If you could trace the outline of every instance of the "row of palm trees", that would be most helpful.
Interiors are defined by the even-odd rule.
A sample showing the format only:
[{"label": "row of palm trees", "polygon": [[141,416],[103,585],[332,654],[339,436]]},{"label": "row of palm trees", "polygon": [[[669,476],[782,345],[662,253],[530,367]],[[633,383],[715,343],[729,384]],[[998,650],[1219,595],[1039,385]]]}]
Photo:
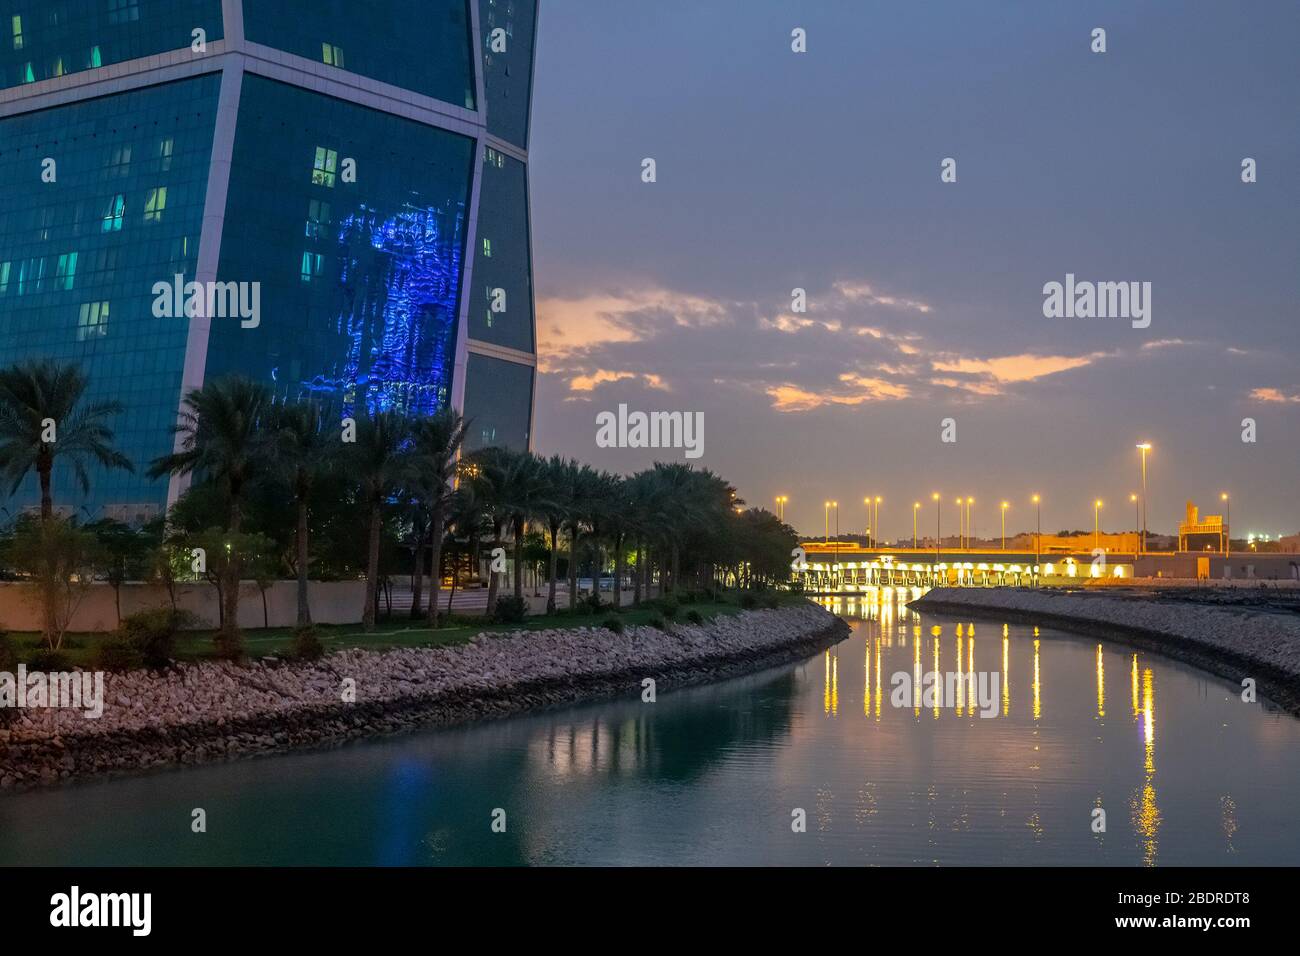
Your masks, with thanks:
[{"label": "row of palm trees", "polygon": [[[587,558],[596,581],[611,562],[618,584],[631,576],[634,604],[650,591],[652,573],[665,593],[688,581],[709,587],[721,568],[766,578],[782,577],[795,534],[766,511],[745,511],[734,487],[715,474],[683,464],[661,463],[625,478],[572,460],[495,447],[466,451],[467,422],[450,408],[429,416],[409,416],[395,409],[349,415],[316,401],[277,402],[265,385],[231,376],[210,381],[186,394],[176,429],[175,450],[146,464],[149,477],[183,476],[192,486],[168,517],[171,523],[200,492],[219,504],[227,552],[218,645],[233,655],[243,650],[238,628],[242,544],[250,502],[268,488],[294,507],[294,527],[283,561],[297,573],[297,625],[311,625],[308,585],[313,560],[312,535],[321,511],[331,507],[354,511],[364,528],[366,597],[363,626],[376,627],[381,548],[387,530],[396,527],[412,551],[413,615],[438,626],[437,582],[442,579],[444,543],[451,536],[477,558],[482,548],[513,547],[513,599],[523,602],[524,545],[530,530],[543,532],[549,545],[547,610],[555,613],[560,552],[567,549],[568,605],[577,607],[579,565]],[[0,370],[0,473],[14,492],[29,474],[36,474],[41,491],[41,522],[55,521],[51,479],[58,461],[71,470],[83,492],[89,491],[91,465],[133,471],[135,465],[113,447],[111,419],[123,409],[118,402],[87,402],[87,377],[75,366],[37,360]],[[495,613],[500,597],[500,575],[488,575],[488,613]],[[434,589],[426,608],[422,592],[427,554]],[[619,607],[623,596],[616,582],[610,598]]]}]

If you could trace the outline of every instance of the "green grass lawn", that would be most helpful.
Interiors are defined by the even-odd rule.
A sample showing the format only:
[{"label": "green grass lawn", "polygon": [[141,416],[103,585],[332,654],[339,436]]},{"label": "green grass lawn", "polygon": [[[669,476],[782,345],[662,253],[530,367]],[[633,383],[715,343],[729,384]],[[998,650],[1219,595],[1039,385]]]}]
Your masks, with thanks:
[{"label": "green grass lawn", "polygon": [[[566,627],[597,626],[615,614],[607,608],[593,614],[579,612],[571,613],[566,609],[554,615],[531,615],[518,624],[487,624],[484,618],[455,615],[441,620],[441,625],[436,631],[404,617],[381,618],[373,632],[366,633],[360,625],[317,625],[317,633],[328,652],[351,648],[382,649],[404,647],[434,647],[466,643],[477,634]],[[290,627],[244,630],[248,656],[253,659],[287,653],[293,632]],[[687,614],[693,609],[707,620],[722,614],[738,614],[741,610],[738,592],[725,592],[718,600],[679,604],[674,622],[687,624]],[[100,633],[78,633],[65,636],[63,652],[73,666],[88,667],[94,663],[96,645],[111,635]],[[212,630],[183,633],[177,641],[176,655],[179,660],[193,661],[214,657]],[[19,661],[26,662],[43,647],[39,633],[11,631],[10,636]],[[663,614],[658,602],[650,602],[637,609],[626,609],[616,616],[627,626],[648,624],[651,618]],[[773,591],[782,607],[804,603],[805,597]]]}]

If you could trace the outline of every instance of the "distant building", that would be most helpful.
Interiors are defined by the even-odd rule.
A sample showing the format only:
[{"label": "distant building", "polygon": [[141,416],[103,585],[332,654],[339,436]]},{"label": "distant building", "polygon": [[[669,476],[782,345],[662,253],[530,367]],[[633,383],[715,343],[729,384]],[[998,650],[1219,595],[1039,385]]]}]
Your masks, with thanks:
[{"label": "distant building", "polygon": [[1213,515],[1199,516],[1197,507],[1190,499],[1186,504],[1185,520],[1179,524],[1178,551],[1195,550],[1205,550],[1210,547],[1217,551],[1224,550],[1229,528],[1221,515]]}]

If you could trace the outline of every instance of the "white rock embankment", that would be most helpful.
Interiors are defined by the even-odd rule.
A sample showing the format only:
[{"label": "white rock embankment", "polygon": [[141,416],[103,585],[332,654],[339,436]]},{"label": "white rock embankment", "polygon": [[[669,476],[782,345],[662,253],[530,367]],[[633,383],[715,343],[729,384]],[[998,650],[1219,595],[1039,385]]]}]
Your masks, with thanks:
[{"label": "white rock embankment", "polygon": [[1300,615],[1274,612],[1247,605],[1216,606],[1132,592],[1127,594],[1043,589],[983,588],[936,588],[909,605],[918,610],[1005,615],[1098,634],[1110,632],[1118,636],[1144,639],[1145,645],[1166,654],[1204,664],[1221,673],[1231,670],[1234,676],[1242,667],[1258,669],[1263,677],[1295,695],[1300,689]]},{"label": "white rock embankment", "polygon": [[[450,647],[338,652],[312,663],[181,664],[159,674],[142,671],[105,675],[103,715],[87,720],[78,710],[22,709],[0,731],[0,788],[23,787],[86,774],[130,770],[173,763],[191,763],[509,712],[571,700],[639,690],[642,678],[654,677],[661,687],[706,681],[788,658],[841,638],[848,628],[824,608],[809,605],[720,616],[703,625],[679,624],[666,632],[650,627],[629,627],[620,635],[598,626],[477,635],[469,643]],[[347,681],[355,682],[355,701],[344,701]]]}]

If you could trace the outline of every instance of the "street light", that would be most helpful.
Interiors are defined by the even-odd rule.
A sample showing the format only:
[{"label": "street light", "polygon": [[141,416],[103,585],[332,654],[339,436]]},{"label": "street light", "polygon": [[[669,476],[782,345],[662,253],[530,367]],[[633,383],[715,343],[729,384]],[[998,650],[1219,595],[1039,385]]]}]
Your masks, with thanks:
[{"label": "street light", "polygon": [[1104,503],[1098,498],[1094,503],[1094,551],[1099,549],[1099,513]]},{"label": "street light", "polygon": [[974,499],[968,496],[966,500],[966,528],[967,548],[970,549],[973,535],[972,530],[971,509]]},{"label": "street light", "polygon": [[775,498],[777,506],[779,520],[784,521],[784,505],[788,500],[788,496],[780,495]]},{"label": "street light", "polygon": [[1035,537],[1035,564],[1040,563],[1041,547],[1041,503],[1039,494],[1034,494],[1031,500],[1036,505],[1037,525],[1037,529]]},{"label": "street light", "polygon": [[1146,549],[1147,523],[1147,501],[1148,497],[1147,488],[1147,454],[1153,446],[1148,442],[1142,442],[1135,445],[1141,454],[1141,480],[1142,484],[1141,493],[1141,507],[1142,525],[1140,543],[1141,552],[1145,553]]},{"label": "street light", "polygon": [[1221,495],[1221,499],[1225,504],[1225,514],[1223,524],[1225,529],[1222,534],[1224,542],[1224,553],[1226,557],[1230,551],[1230,501],[1228,493],[1224,492]]},{"label": "street light", "polygon": [[959,515],[959,529],[958,550],[963,550],[965,543],[965,532],[963,500],[961,497],[957,497],[956,502]]},{"label": "street light", "polygon": [[867,536],[868,540],[867,545],[868,549],[872,549],[872,539],[874,528],[874,521],[872,517],[872,498],[868,496],[864,498],[864,504],[866,508],[868,521]]},{"label": "street light", "polygon": [[872,523],[872,530],[874,547],[879,547],[878,520],[878,512],[879,506],[882,501],[881,496],[876,496],[874,500]]},{"label": "street light", "polygon": [[[1134,503],[1135,511],[1135,539],[1139,533],[1140,518],[1137,504],[1139,499],[1137,493],[1132,493],[1130,496],[1130,501]],[[1138,551],[1136,543],[1135,546],[1135,558],[1136,558]]]},{"label": "street light", "polygon": [[1009,506],[1009,502],[1003,501],[1001,504],[1001,524],[1002,550],[1006,551],[1006,544],[1005,521],[1006,511]]},{"label": "street light", "polygon": [[913,509],[913,550],[917,550],[917,513],[920,506],[920,502],[914,502]]},{"label": "street light", "polygon": [[936,533],[935,546],[936,550],[935,559],[935,569],[937,574],[937,568],[940,558],[941,526],[941,495],[937,492],[932,495],[936,505]]},{"label": "street light", "polygon": [[825,543],[829,545],[829,511],[832,503],[828,500],[824,504],[824,525]]}]

